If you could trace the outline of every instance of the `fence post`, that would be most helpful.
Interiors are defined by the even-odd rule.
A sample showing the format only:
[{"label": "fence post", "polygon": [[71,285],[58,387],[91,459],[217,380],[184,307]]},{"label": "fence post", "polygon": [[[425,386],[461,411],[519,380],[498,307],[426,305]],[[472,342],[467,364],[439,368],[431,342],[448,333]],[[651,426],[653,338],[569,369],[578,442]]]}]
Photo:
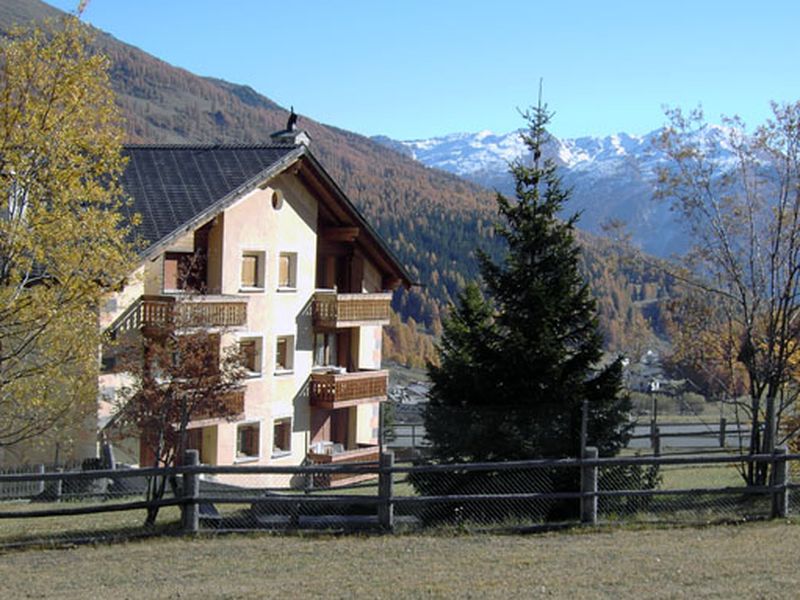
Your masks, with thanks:
[{"label": "fence post", "polygon": [[[56,502],[60,502],[62,498],[63,490],[63,479],[59,478],[53,482],[53,500]],[[54,472],[60,473],[64,473],[64,468],[56,467]]]},{"label": "fence post", "polygon": [[580,442],[581,456],[583,456],[588,442],[588,421],[589,417],[588,404],[588,400],[583,400],[582,405],[581,421]]},{"label": "fence post", "polygon": [[[184,473],[183,478],[183,483],[182,498],[184,502],[181,506],[182,516],[182,528],[184,533],[196,533],[199,529],[199,512],[198,508],[199,486],[199,478],[197,473]],[[191,467],[199,465],[199,452],[195,449],[187,449],[184,454],[183,465]]]},{"label": "fence post", "polygon": [[655,395],[651,388],[651,421],[650,425],[651,435],[651,440],[655,435],[658,419],[658,399]]},{"label": "fence post", "polygon": [[[595,465],[581,466],[581,493],[584,494],[581,498],[581,523],[595,525],[597,524],[597,517],[598,499],[596,495],[598,487],[598,467]],[[594,460],[598,458],[598,449],[595,447],[587,447],[583,455],[583,459]]]},{"label": "fence post", "polygon": [[652,441],[653,453],[656,457],[661,455],[661,442],[660,427],[655,427],[653,432]]},{"label": "fence post", "polygon": [[720,417],[719,438],[719,442],[720,448],[725,448],[727,442],[726,437],[727,421],[725,417]]},{"label": "fence post", "polygon": [[771,514],[772,518],[784,518],[788,515],[789,501],[789,490],[787,486],[788,480],[789,465],[786,459],[787,450],[786,446],[776,447],[773,453],[773,475],[772,479],[773,493],[772,510]]},{"label": "fence post", "polygon": [[[35,494],[40,495],[44,494],[45,490],[45,481],[42,479],[36,482],[36,489]],[[43,475],[45,472],[45,465],[40,463],[35,465],[34,473]]]},{"label": "fence post", "polygon": [[393,491],[393,470],[395,457],[393,450],[380,453],[379,490],[378,519],[379,524],[385,531],[393,531],[394,527],[394,509],[392,501]]},{"label": "fence post", "polygon": [[116,463],[112,444],[109,442],[105,442],[102,446],[101,450],[102,460],[102,468],[105,469],[114,470],[116,467]]}]

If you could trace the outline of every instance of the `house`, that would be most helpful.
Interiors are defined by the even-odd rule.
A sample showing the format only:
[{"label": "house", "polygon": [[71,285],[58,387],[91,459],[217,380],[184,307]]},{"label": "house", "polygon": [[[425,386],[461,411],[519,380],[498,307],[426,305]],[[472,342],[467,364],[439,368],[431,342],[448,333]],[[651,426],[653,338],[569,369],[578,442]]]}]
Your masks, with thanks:
[{"label": "house", "polygon": [[[182,297],[204,328],[219,331],[219,346],[238,345],[247,362],[248,377],[235,399],[237,416],[231,419],[207,415],[188,424],[190,445],[199,450],[201,462],[213,465],[249,464],[268,465],[378,460],[379,403],[386,399],[388,372],[381,369],[382,327],[388,324],[392,289],[411,283],[408,274],[309,150],[306,133],[287,129],[265,145],[155,145],[126,147],[127,164],[122,183],[142,221],[137,229],[147,245],[125,287],[108,300],[100,313],[101,326],[113,331],[141,327]],[[116,393],[125,375],[106,371],[99,375],[98,436],[86,436],[77,451],[84,456],[97,456],[106,425],[113,419]],[[135,440],[115,440],[116,460],[141,464],[145,449]],[[183,265],[199,254],[205,259],[189,279],[181,274]],[[202,295],[186,295],[190,287],[204,289]]]}]

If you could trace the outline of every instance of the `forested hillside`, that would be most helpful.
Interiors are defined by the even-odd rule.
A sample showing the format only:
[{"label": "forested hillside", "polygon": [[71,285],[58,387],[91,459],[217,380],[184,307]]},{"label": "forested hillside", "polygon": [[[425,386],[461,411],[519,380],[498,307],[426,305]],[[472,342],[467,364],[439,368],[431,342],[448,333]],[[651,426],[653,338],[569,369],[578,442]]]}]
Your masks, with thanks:
[{"label": "forested hillside", "polygon": [[[389,353],[406,363],[420,363],[433,352],[430,342],[412,339],[416,323],[430,333],[436,330],[440,314],[467,280],[476,277],[475,248],[479,246],[494,255],[502,251],[493,235],[494,193],[447,173],[425,167],[413,160],[360,135],[316,122],[302,115],[302,106],[295,107],[301,115],[299,126],[310,134],[312,151],[390,245],[421,286],[395,296],[395,307],[405,321],[414,320],[402,333],[396,326],[390,334]],[[111,74],[131,142],[199,142],[240,143],[269,142],[269,134],[284,127],[289,112],[248,87],[199,76],[173,66],[103,33],[98,35],[97,45],[111,60]],[[599,302],[601,321],[609,349],[622,349],[641,344],[659,324],[661,303],[656,301],[669,295],[669,284],[657,270],[647,271],[623,263],[614,245],[586,235],[581,237],[585,248],[586,269]],[[0,29],[7,29],[12,23],[60,13],[37,0],[22,2],[0,0]]]}]

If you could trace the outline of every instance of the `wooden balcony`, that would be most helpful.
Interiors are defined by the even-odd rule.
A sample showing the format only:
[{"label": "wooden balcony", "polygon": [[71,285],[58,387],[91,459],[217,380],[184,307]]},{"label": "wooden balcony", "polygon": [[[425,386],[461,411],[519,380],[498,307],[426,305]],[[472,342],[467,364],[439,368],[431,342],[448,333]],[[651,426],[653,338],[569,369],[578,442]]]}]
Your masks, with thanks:
[{"label": "wooden balcony", "polygon": [[318,328],[342,328],[366,325],[388,325],[389,321],[392,292],[378,293],[361,293],[343,294],[332,291],[316,291],[313,303],[313,318],[314,326]]},{"label": "wooden balcony", "polygon": [[239,327],[247,324],[247,300],[222,296],[193,296],[182,298],[171,296],[153,296],[143,295],[110,326],[110,330],[115,333],[121,333],[133,329],[154,328],[172,325],[178,328],[205,327]]},{"label": "wooden balcony", "polygon": [[220,405],[213,410],[201,411],[192,414],[192,421],[198,421],[210,419],[231,418],[244,413],[245,389],[229,392],[220,403]]},{"label": "wooden balcony", "polygon": [[377,371],[366,371],[351,373],[312,373],[310,384],[310,402],[313,407],[331,410],[352,406],[363,403],[382,401],[386,399],[388,384],[388,371],[384,370]]},{"label": "wooden balcony", "polygon": [[[380,446],[364,446],[354,449],[328,454],[318,454],[310,451],[307,456],[309,462],[316,465],[339,464],[379,463],[380,457]],[[348,485],[377,477],[371,473],[318,473],[313,476],[314,487],[332,487]]]}]

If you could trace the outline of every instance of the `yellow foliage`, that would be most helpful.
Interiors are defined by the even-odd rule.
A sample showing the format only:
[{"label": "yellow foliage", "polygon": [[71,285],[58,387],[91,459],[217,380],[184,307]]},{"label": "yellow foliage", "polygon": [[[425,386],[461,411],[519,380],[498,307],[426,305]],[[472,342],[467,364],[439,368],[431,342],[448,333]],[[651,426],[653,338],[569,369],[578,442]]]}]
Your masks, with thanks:
[{"label": "yellow foliage", "polygon": [[122,127],[106,71],[107,59],[89,52],[86,28],[72,16],[36,29],[12,31],[0,48],[0,447],[10,445],[81,417],[94,407],[99,336],[96,314],[105,293],[121,283],[130,268],[134,254],[121,211],[124,205],[117,182],[124,165],[121,155]]}]

